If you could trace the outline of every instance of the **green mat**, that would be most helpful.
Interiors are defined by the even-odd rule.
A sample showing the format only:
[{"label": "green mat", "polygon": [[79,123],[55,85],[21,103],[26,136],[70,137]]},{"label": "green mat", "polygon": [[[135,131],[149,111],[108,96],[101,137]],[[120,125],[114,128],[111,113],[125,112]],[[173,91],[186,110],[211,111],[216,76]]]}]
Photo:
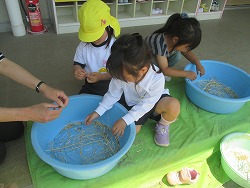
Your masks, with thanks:
[{"label": "green mat", "polygon": [[43,162],[36,154],[31,144],[31,139],[30,135],[32,122],[30,121],[25,133],[28,162],[33,183],[35,188],[53,188],[58,187],[63,188],[108,187],[122,188],[147,187],[170,187],[165,178],[166,173],[175,170],[179,170],[183,167],[192,167],[199,171],[201,175],[198,182],[194,185],[183,185],[175,187],[190,187],[205,188],[209,187],[213,188],[218,187],[230,180],[223,170],[220,161],[220,156],[219,145],[222,138],[226,135],[232,132],[245,132],[250,133],[250,117],[249,115],[250,103],[245,104],[239,111],[232,114],[223,115],[211,113],[203,110],[199,108],[189,101],[185,93],[185,84],[184,79],[173,79],[167,84],[172,96],[176,97],[181,102],[181,112],[177,121],[171,125],[170,132],[170,137],[171,143],[167,148],[156,146],[153,139],[154,135],[154,128],[155,122],[149,119],[137,136],[131,148],[115,167],[111,171],[100,177],[88,180],[75,180],[67,178],[54,171],[52,167]]}]

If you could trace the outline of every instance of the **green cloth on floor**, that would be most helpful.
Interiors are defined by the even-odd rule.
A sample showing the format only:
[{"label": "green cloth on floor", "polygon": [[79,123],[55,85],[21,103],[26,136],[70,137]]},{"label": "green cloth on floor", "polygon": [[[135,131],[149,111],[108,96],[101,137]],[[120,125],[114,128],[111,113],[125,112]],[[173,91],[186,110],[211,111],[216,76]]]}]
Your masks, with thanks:
[{"label": "green cloth on floor", "polygon": [[250,128],[249,124],[250,120],[249,112],[250,106],[249,102],[242,107],[238,112],[224,115],[211,113],[201,109],[196,106],[186,97],[185,90],[185,83],[184,79],[178,78],[166,83],[167,87],[170,88],[171,95],[179,100],[181,104],[181,112],[177,121],[172,124],[170,128],[170,138],[171,144],[167,147],[159,147],[154,142],[154,127],[156,122],[152,120],[148,120],[136,137],[132,146],[125,156],[123,156],[118,164],[109,172],[100,177],[88,180],[75,180],[67,178],[57,173],[53,168],[42,161],[36,154],[32,146],[30,134],[32,122],[30,121],[25,133],[28,162],[33,183],[34,188],[51,188],[58,187],[62,188],[105,187],[125,188],[130,187],[170,187],[165,178],[166,174],[171,171],[178,171],[185,167],[189,167],[194,168],[201,173],[198,181],[195,185],[175,186],[178,187],[195,187],[199,188],[204,187],[219,187],[226,182],[230,180],[223,170],[220,161],[221,156],[219,148],[221,139],[226,135],[232,132],[245,132],[250,133]]}]

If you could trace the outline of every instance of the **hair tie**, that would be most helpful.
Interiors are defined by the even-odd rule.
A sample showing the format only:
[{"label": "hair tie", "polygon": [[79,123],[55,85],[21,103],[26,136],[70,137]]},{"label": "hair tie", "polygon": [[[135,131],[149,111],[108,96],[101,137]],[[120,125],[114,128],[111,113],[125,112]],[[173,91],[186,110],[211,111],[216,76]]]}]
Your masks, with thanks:
[{"label": "hair tie", "polygon": [[180,15],[181,19],[189,18],[189,16],[185,13],[181,13]]}]

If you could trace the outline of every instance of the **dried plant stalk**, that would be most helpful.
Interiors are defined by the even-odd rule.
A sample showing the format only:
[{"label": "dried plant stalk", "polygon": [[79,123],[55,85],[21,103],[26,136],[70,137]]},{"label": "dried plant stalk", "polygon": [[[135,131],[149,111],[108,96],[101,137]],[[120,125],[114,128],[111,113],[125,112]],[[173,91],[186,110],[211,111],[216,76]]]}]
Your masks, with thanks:
[{"label": "dried plant stalk", "polygon": [[223,84],[219,82],[214,78],[213,78],[209,80],[204,80],[196,82],[195,83],[196,86],[204,91],[208,93],[219,97],[228,98],[239,98],[239,97],[231,88],[226,86]]},{"label": "dried plant stalk", "polygon": [[113,135],[111,131],[111,128],[105,125],[98,121],[94,121],[91,125],[87,126],[82,122],[77,122],[66,125],[52,141],[48,144],[48,148],[45,152],[53,158],[66,163],[73,164],[90,164],[98,162],[103,160],[112,156],[120,150],[120,144],[118,138]]}]

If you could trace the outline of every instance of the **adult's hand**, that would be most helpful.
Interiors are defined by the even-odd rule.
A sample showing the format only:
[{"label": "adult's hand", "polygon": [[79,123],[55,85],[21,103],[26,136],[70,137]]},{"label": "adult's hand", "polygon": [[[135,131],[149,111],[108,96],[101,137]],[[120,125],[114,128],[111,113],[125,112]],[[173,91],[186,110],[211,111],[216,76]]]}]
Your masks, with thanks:
[{"label": "adult's hand", "polygon": [[39,89],[42,94],[47,98],[54,101],[55,102],[61,107],[63,108],[63,107],[67,106],[67,105],[69,101],[69,99],[67,95],[62,91],[51,87],[46,84],[42,84]]},{"label": "adult's hand", "polygon": [[49,103],[43,103],[35,105],[28,107],[26,107],[27,111],[27,115],[26,119],[27,121],[29,120],[37,122],[39,122],[43,123],[51,121],[59,117],[60,113],[62,112],[62,108],[58,107],[58,105]]}]

